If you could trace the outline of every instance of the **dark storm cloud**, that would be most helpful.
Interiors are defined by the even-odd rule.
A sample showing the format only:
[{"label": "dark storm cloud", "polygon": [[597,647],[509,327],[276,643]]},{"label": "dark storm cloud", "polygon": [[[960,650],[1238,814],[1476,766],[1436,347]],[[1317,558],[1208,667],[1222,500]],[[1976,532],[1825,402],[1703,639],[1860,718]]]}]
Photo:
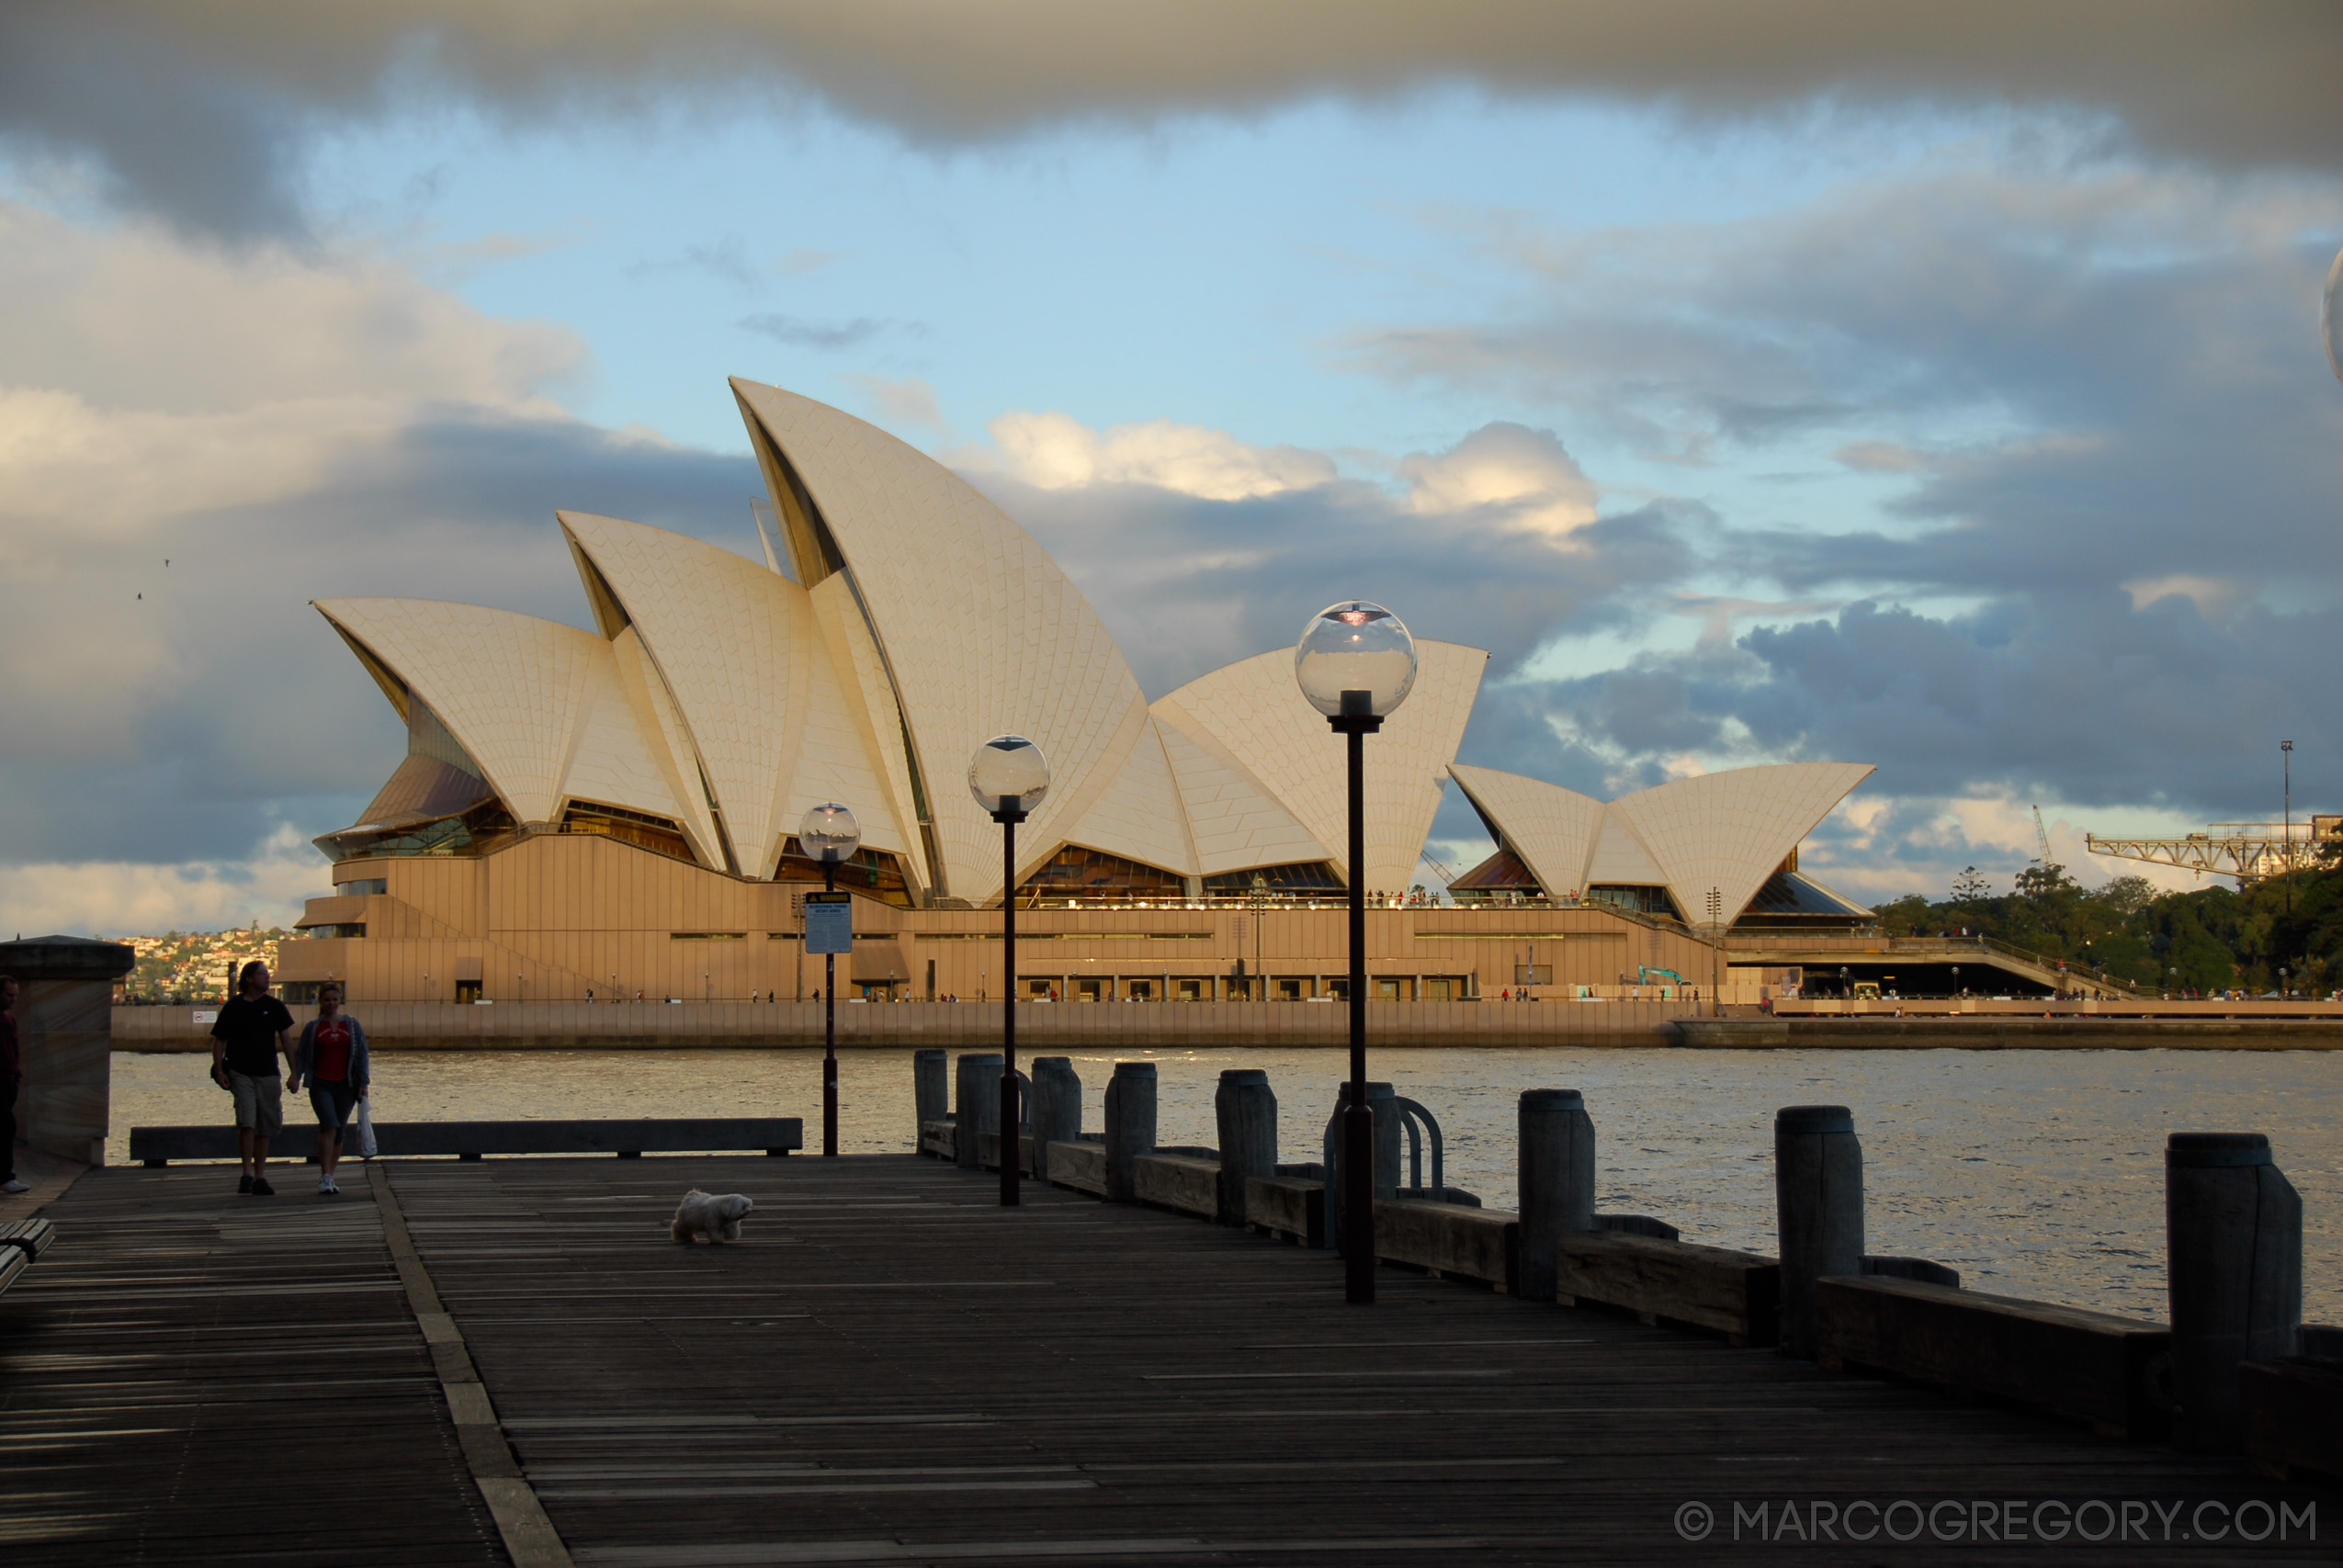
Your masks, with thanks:
[{"label": "dark storm cloud", "polygon": [[1817,209],[1703,233],[1623,235],[1600,258],[1519,252],[1546,290],[1544,312],[1496,323],[1410,325],[1359,338],[1355,364],[1367,372],[1523,396],[1661,448],[1755,465],[1781,449],[1836,448],[1846,469],[1906,481],[1856,527],[1737,527],[1729,506],[1704,555],[1715,592],[1861,602],[1823,622],[1743,616],[1741,642],[1509,693],[1513,717],[1476,727],[1466,755],[1504,767],[1508,754],[1571,766],[1538,738],[1539,720],[1630,774],[1671,756],[1835,756],[1883,763],[1870,790],[1930,798],[2028,791],[2078,804],[2158,804],[2213,815],[2255,809],[2276,740],[2335,731],[2338,703],[2320,675],[2343,650],[2342,403],[2311,331],[2321,274],[2331,248],[2333,182],[2243,184],[2115,172],[2038,177],[1972,175],[1852,194]]},{"label": "dark storm cloud", "polygon": [[[451,599],[591,625],[552,512],[557,506],[606,513],[696,535],[746,552],[755,547],[747,502],[762,486],[753,460],[623,439],[571,420],[523,420],[450,407],[343,456],[313,484],[266,504],[154,518],[129,536],[98,538],[46,564],[37,590],[83,625],[158,638],[175,668],[153,691],[92,681],[51,662],[47,677],[74,685],[82,707],[121,710],[115,722],[76,730],[33,716],[21,683],[0,694],[0,863],[85,860],[175,862],[243,856],[280,821],[309,836],[349,822],[404,751],[396,716],[309,599],[371,595]],[[6,598],[36,591],[20,579]]]},{"label": "dark storm cloud", "polygon": [[1391,605],[1417,635],[1488,649],[1492,676],[1514,666],[1561,625],[1602,626],[1626,615],[1622,594],[1678,580],[1692,564],[1689,539],[1710,522],[1698,506],[1647,507],[1589,524],[1560,538],[1510,526],[1504,511],[1429,515],[1375,486],[1346,480],[1248,501],[1216,502],[1138,484],[1053,491],[980,474],[973,477],[1083,586],[1152,698],[1235,660],[1292,644],[1307,617],[1331,601],[1356,595]]},{"label": "dark storm cloud", "polygon": [[[2167,598],[2137,613],[2121,593],[2045,592],[1996,602],[1971,615],[1940,617],[1865,601],[1827,618],[1751,630],[1731,653],[1647,658],[1621,670],[1512,689],[1508,701],[1613,752],[1649,758],[1676,750],[1724,754],[1751,743],[1766,756],[1830,758],[1879,763],[1867,791],[1925,800],[1990,795],[2087,804],[2157,806],[2213,818],[2259,813],[2268,807],[2269,760],[2279,739],[2297,739],[2297,781],[2324,777],[2329,798],[2343,793],[2343,745],[2317,738],[2343,734],[2343,694],[2312,673],[2343,660],[2343,610],[2281,615],[2252,605],[2214,625],[2184,598]],[[1517,720],[1487,739],[1500,743],[1526,728]]]},{"label": "dark storm cloud", "polygon": [[1053,0],[943,7],[910,0],[700,0],[574,6],[546,0],[422,0],[400,6],[297,6],[281,0],[17,0],[0,17],[0,127],[30,142],[93,154],[130,199],[197,228],[232,233],[281,230],[293,220],[289,149],[308,129],[415,100],[455,97],[512,118],[605,117],[673,101],[707,107],[710,94],[806,96],[926,142],[966,141],[1081,118],[1140,123],[1195,112],[1249,113],[1314,96],[1380,96],[1462,81],[1507,95],[1571,93],[1662,105],[1692,119],[1768,113],[1808,102],[2047,105],[2102,117],[2145,147],[2222,164],[2336,166],[2343,154],[2343,27],[2326,0],[2281,0],[2242,7],[2209,0],[2168,0],[2146,10],[2113,0],[1984,0],[1964,6],[1881,6],[1869,0],[1803,0],[1764,6],[1718,0],[1655,6],[1637,0],[1459,0],[1439,7],[1152,1],[1107,6]]}]

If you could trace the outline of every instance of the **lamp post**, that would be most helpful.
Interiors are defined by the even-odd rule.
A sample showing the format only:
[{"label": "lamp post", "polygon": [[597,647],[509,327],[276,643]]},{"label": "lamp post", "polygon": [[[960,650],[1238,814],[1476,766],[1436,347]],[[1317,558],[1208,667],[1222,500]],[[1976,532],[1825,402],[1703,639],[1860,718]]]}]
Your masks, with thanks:
[{"label": "lamp post", "polygon": [[[1015,899],[1017,877],[1015,829],[1043,799],[1050,784],[1050,771],[1042,751],[1033,741],[1016,735],[999,735],[980,744],[971,757],[966,779],[973,799],[1003,828],[1002,934],[1004,963],[1004,995],[1000,1126],[1000,1206],[1016,1206],[1020,1201],[1020,1145],[1014,1020],[1016,1004]],[[965,1130],[973,1137],[973,1123]]]},{"label": "lamp post", "polygon": [[1411,636],[1398,617],[1379,604],[1353,600],[1332,605],[1310,618],[1296,649],[1296,679],[1304,696],[1347,741],[1349,946],[1351,1082],[1341,1143],[1341,1236],[1348,1303],[1371,1303],[1375,1301],[1374,1190],[1375,1125],[1366,1100],[1365,1035],[1366,976],[1364,824],[1364,740],[1408,697],[1419,664]]},{"label": "lamp post", "polygon": [[1953,994],[1956,998],[1961,995],[1959,980],[1960,971],[1959,965],[1955,964],[1952,966],[1952,975]]},{"label": "lamp post", "polygon": [[[834,894],[838,865],[855,854],[859,843],[859,827],[852,812],[845,806],[832,802],[815,806],[802,818],[798,832],[799,850],[822,866],[825,894]],[[825,1010],[825,1055],[823,1071],[823,1154],[827,1158],[838,1156],[838,1076],[835,1048],[835,951],[826,951],[823,995]]]},{"label": "lamp post", "polygon": [[2282,762],[2282,794],[2284,822],[2283,870],[2288,875],[2286,886],[2288,914],[2292,913],[2292,886],[2291,874],[2297,865],[2291,830],[2291,754],[2295,746],[2292,739],[2282,739],[2281,745]]}]

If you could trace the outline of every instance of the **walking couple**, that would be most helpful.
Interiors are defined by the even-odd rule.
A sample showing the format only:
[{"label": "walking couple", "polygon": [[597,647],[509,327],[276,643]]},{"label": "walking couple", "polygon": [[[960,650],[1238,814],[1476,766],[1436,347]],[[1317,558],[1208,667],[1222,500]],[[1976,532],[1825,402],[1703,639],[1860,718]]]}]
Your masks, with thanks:
[{"label": "walking couple", "polygon": [[281,1051],[296,1093],[306,1080],[311,1109],[318,1121],[319,1195],[338,1194],[334,1175],[347,1130],[369,1088],[370,1062],[367,1034],[358,1021],[341,1010],[342,987],[331,981],[319,987],[317,1018],[303,1025],[295,1043],[293,1016],[282,1001],[268,994],[269,974],[265,963],[246,963],[239,974],[239,994],[223,1005],[212,1030],[212,1077],[233,1096],[243,1170],[238,1192],[264,1196],[275,1193],[265,1174],[270,1142],[282,1126],[281,1080],[277,1063]]}]

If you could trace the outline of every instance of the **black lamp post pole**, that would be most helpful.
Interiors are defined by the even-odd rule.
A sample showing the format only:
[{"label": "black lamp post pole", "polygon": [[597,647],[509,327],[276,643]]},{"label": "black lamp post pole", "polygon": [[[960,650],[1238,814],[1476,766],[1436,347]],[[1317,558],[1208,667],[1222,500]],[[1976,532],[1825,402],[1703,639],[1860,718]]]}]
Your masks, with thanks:
[{"label": "black lamp post pole", "polygon": [[1015,1035],[1016,935],[1014,912],[1016,890],[1015,825],[1025,818],[1019,795],[1005,795],[994,816],[1003,828],[1003,884],[1002,925],[1004,974],[1003,1070],[1001,1086],[1000,1140],[1000,1206],[1018,1206],[1021,1201],[1020,1176],[1021,1145]]},{"label": "black lamp post pole", "polygon": [[1330,727],[1347,739],[1351,1079],[1348,1104],[1343,1119],[1341,1155],[1341,1242],[1345,1264],[1346,1302],[1371,1305],[1375,1300],[1375,1258],[1374,1240],[1375,1143],[1373,1114],[1366,1099],[1366,1018],[1365,896],[1364,886],[1364,736],[1379,730],[1382,719],[1369,711],[1369,693],[1346,691],[1341,694],[1342,714],[1330,717]]},{"label": "black lamp post pole", "polygon": [[[823,1154],[827,1158],[838,1156],[838,1066],[835,1052],[835,953],[825,953],[824,1005],[826,1050],[823,1072]],[[836,858],[825,855],[823,862],[825,893],[835,893]]]}]

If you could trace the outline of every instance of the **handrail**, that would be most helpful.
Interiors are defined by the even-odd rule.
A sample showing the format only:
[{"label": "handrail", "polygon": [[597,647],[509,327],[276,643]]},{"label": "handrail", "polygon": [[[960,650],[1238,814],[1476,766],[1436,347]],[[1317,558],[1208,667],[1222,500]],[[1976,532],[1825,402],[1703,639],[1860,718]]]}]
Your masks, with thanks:
[{"label": "handrail", "polygon": [[[1444,1195],[1444,1138],[1436,1119],[1421,1102],[1394,1094],[1393,1104],[1409,1141],[1409,1189],[1422,1191],[1422,1151],[1425,1130],[1429,1131],[1432,1152],[1433,1192]],[[1326,1216],[1323,1247],[1339,1253],[1341,1248],[1339,1216],[1341,1181],[1338,1131],[1346,1108],[1347,1082],[1338,1089],[1337,1104],[1325,1127],[1322,1142],[1323,1192]]]},{"label": "handrail", "polygon": [[1422,1139],[1418,1122],[1429,1128],[1432,1149],[1433,1191],[1444,1193],[1444,1141],[1437,1121],[1426,1107],[1412,1099],[1395,1096],[1395,1102],[1403,1114],[1404,1123],[1409,1134],[1410,1155],[1410,1188],[1422,1191]]}]

